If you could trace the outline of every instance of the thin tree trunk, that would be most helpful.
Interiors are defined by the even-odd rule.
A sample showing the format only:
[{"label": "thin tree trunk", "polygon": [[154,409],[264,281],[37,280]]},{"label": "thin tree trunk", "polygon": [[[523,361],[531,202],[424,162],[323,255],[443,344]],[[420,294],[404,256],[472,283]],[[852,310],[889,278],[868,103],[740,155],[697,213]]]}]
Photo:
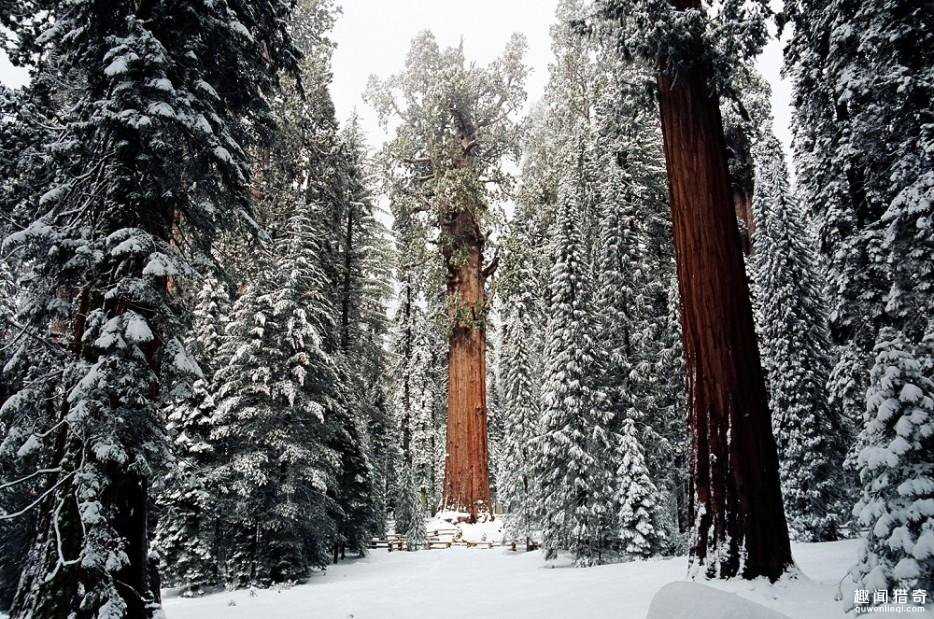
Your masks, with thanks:
[{"label": "thin tree trunk", "polygon": [[[692,473],[694,489],[692,512],[695,529],[691,552],[691,564],[706,565],[711,576],[732,577],[742,569],[742,577],[779,577],[792,562],[779,482],[777,457],[771,424],[730,187],[722,125],[716,92],[710,87],[710,72],[694,67],[673,76],[661,71],[658,78],[660,110],[668,175],[681,302],[684,351],[687,365],[693,436]],[[700,8],[700,0],[672,0],[677,9]]]},{"label": "thin tree trunk", "polygon": [[470,211],[464,208],[448,216],[444,232],[450,240],[444,250],[448,274],[447,288],[450,326],[448,362],[449,382],[448,388],[447,453],[445,464],[444,505],[446,509],[469,511],[472,520],[476,519],[477,512],[491,509],[488,463],[486,387],[486,338],[485,329],[486,307],[483,265],[483,237]]},{"label": "thin tree trunk", "polygon": [[[411,389],[409,372],[407,366],[402,372],[403,383],[402,387],[403,395],[402,400],[403,417],[401,421],[402,429],[402,441],[403,459],[407,466],[412,464],[411,448],[411,425],[412,421],[411,406]],[[411,274],[406,273],[405,296],[403,311],[405,328],[403,349],[406,365],[411,360],[413,335],[412,328],[412,291]]]},{"label": "thin tree trunk", "polygon": [[350,315],[353,259],[354,204],[351,200],[348,205],[348,209],[344,240],[344,268],[341,299],[341,350],[347,352],[350,347]]}]

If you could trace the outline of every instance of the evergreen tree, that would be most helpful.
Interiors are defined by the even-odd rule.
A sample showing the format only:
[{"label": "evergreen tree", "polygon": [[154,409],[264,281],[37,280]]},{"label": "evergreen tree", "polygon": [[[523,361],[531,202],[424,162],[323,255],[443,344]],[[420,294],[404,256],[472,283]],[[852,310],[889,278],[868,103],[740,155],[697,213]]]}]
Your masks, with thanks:
[{"label": "evergreen tree", "polygon": [[414,421],[413,410],[413,386],[410,371],[419,311],[412,273],[401,269],[403,277],[397,299],[399,303],[396,313],[391,345],[393,354],[391,404],[395,452],[392,461],[388,491],[391,498],[396,532],[403,533],[408,527],[410,520],[410,507],[405,494],[408,490],[404,482],[403,473],[410,471],[413,460],[412,438]]},{"label": "evergreen tree", "polygon": [[536,472],[541,488],[542,533],[546,559],[555,559],[559,550],[571,552],[579,566],[604,561],[608,514],[611,510],[612,490],[603,458],[609,450],[606,426],[608,419],[605,400],[596,383],[600,370],[591,303],[592,288],[590,269],[578,229],[580,214],[578,207],[580,181],[579,160],[569,165],[569,177],[561,181],[555,245],[557,259],[552,274],[551,304],[548,328],[548,341],[545,352],[546,364],[542,392],[542,410],[540,448],[536,464]]},{"label": "evergreen tree", "polygon": [[366,95],[384,123],[398,120],[380,155],[384,179],[394,204],[414,215],[428,213],[432,238],[443,261],[448,323],[448,409],[446,417],[446,464],[443,495],[446,508],[469,511],[472,519],[490,507],[489,462],[487,438],[486,327],[489,306],[487,283],[497,265],[485,257],[488,224],[493,220],[492,202],[501,196],[510,177],[503,165],[507,157],[517,158],[519,126],[514,118],[526,96],[522,85],[526,74],[523,58],[526,44],[521,34],[512,37],[501,57],[486,66],[467,62],[463,46],[443,49],[430,32],[421,32],[412,42],[403,72],[384,80],[371,78]]},{"label": "evergreen tree", "polygon": [[790,530],[795,537],[809,541],[831,541],[837,538],[845,483],[841,470],[846,447],[844,426],[838,412],[827,406],[826,386],[829,370],[829,342],[819,279],[802,213],[793,197],[780,145],[773,136],[755,148],[756,176],[753,210],[756,223],[754,240],[753,270],[758,298],[757,319],[764,366],[769,380],[773,421],[778,446],[783,493]]},{"label": "evergreen tree", "polygon": [[148,488],[165,456],[166,439],[159,411],[163,398],[171,397],[173,382],[195,379],[197,367],[182,348],[180,323],[167,281],[192,274],[189,251],[203,253],[218,227],[249,219],[247,147],[269,127],[268,106],[280,69],[294,67],[296,55],[287,30],[288,3],[275,1],[257,5],[232,0],[224,3],[54,2],[38,0],[5,5],[3,19],[17,31],[3,43],[17,62],[37,62],[34,72],[48,79],[60,78],[62,97],[47,99],[55,135],[42,146],[49,160],[40,183],[31,187],[31,212],[22,214],[29,224],[6,240],[29,266],[28,321],[42,333],[48,324],[73,325],[52,338],[68,352],[58,361],[64,398],[50,443],[55,444],[57,468],[13,608],[13,616],[66,616],[79,609],[83,615],[149,617],[159,611],[158,579],[149,567]]},{"label": "evergreen tree", "polygon": [[307,215],[300,211],[289,221],[288,234],[277,244],[278,258],[270,257],[260,277],[235,302],[226,339],[220,351],[222,362],[215,376],[217,409],[212,438],[224,446],[210,480],[220,488],[221,507],[233,544],[228,553],[227,583],[240,586],[303,579],[311,566],[323,566],[336,536],[332,492],[336,489],[341,457],[331,446],[336,428],[338,376],[333,358],[323,350],[322,328],[330,319],[320,311],[324,275],[315,265],[316,233]]},{"label": "evergreen tree", "polygon": [[[797,1],[785,5],[795,32],[786,51],[787,70],[794,83],[794,130],[797,173],[801,181],[802,203],[808,206],[815,225],[827,280],[830,327],[836,362],[831,373],[831,405],[847,417],[866,421],[850,459],[859,465],[864,498],[880,492],[879,479],[868,470],[864,455],[879,427],[874,417],[888,418],[890,408],[870,399],[887,386],[879,383],[886,371],[879,367],[879,356],[899,350],[901,368],[920,368],[922,375],[930,376],[931,350],[925,343],[934,313],[934,239],[931,226],[934,179],[932,171],[932,139],[928,120],[934,88],[934,55],[929,20],[923,8],[909,2],[880,3],[824,3]],[[875,571],[874,582],[899,581],[885,548],[877,542],[885,527],[880,524],[880,533],[868,531],[867,550],[858,572]],[[928,449],[915,465],[922,469],[932,461]],[[910,467],[899,474],[910,476]]]},{"label": "evergreen tree", "polygon": [[414,327],[416,331],[409,368],[412,395],[411,410],[411,461],[409,466],[411,481],[422,507],[434,507],[440,504],[440,497],[436,493],[438,486],[435,482],[436,449],[440,446],[435,434],[437,429],[434,417],[438,383],[433,369],[434,361],[431,348],[430,327],[426,316],[422,313]]},{"label": "evergreen tree", "polygon": [[[662,249],[670,243],[669,221],[662,168],[661,139],[652,111],[638,85],[648,80],[648,72],[637,63],[618,60],[603,41],[602,62],[614,68],[604,80],[595,109],[595,134],[593,148],[598,163],[600,230],[596,268],[597,280],[596,303],[598,335],[604,362],[603,384],[613,417],[609,427],[619,444],[611,453],[613,469],[624,466],[623,459],[645,462],[645,451],[657,454],[653,470],[645,473],[651,481],[655,475],[670,477],[673,441],[682,431],[680,424],[674,433],[668,431],[660,384],[670,377],[656,374],[651,364],[659,359],[660,333],[667,328],[668,302],[665,285],[673,269],[672,257]],[[674,533],[677,507],[672,508],[674,489],[665,486],[653,500],[652,517],[672,530],[658,535],[662,538]],[[640,434],[637,439],[627,440],[627,419],[633,421]],[[662,546],[653,544],[650,551],[657,552]],[[661,514],[665,509],[672,510],[665,518]],[[616,495],[625,501],[625,494]]]},{"label": "evergreen tree", "polygon": [[406,511],[410,516],[404,533],[408,550],[413,551],[421,550],[427,540],[427,533],[423,506],[420,489],[412,470],[407,470],[403,476],[404,499],[406,503]]},{"label": "evergreen tree", "polygon": [[768,37],[762,4],[727,2],[706,9],[700,0],[676,2],[600,0],[596,3],[597,27],[612,29],[620,58],[637,57],[652,65],[663,133],[682,310],[682,335],[690,387],[694,454],[692,458],[693,506],[697,514],[690,562],[705,569],[710,577],[730,578],[742,571],[743,578],[780,577],[792,563],[763,371],[761,367],[740,239],[737,231],[718,94],[730,88],[731,74],[758,54]]},{"label": "evergreen tree", "polygon": [[911,350],[903,335],[891,328],[881,330],[867,396],[867,409],[858,462],[862,492],[853,513],[857,520],[867,531],[856,569],[856,577],[861,586],[871,590],[900,588],[930,590],[934,582],[934,513],[931,508],[934,471],[930,455],[934,449],[934,383],[931,379],[932,364],[922,365],[917,358],[932,358],[934,339],[929,334],[921,350]]},{"label": "evergreen tree", "polygon": [[662,505],[658,502],[659,494],[657,488],[648,475],[642,448],[633,420],[627,418],[622,423],[618,439],[617,495],[615,500],[619,503],[618,524],[623,555],[628,558],[646,558],[657,553],[664,543],[665,534],[661,512]]},{"label": "evergreen tree", "polygon": [[533,467],[535,443],[540,419],[538,390],[535,385],[535,367],[533,357],[532,327],[529,323],[526,305],[520,297],[514,300],[505,328],[502,353],[502,368],[504,431],[502,451],[497,468],[497,483],[498,499],[505,512],[504,528],[507,535],[513,538],[524,538],[528,545],[537,526],[536,516],[538,509],[538,482]]},{"label": "evergreen tree", "polygon": [[200,292],[194,312],[192,335],[186,343],[200,361],[203,378],[196,380],[190,392],[168,407],[167,416],[175,463],[164,481],[164,488],[159,495],[160,516],[154,546],[160,555],[164,583],[183,587],[183,595],[201,595],[203,586],[217,584],[219,577],[216,553],[217,513],[214,492],[205,481],[215,461],[215,447],[211,439],[212,422],[215,412],[213,375],[231,305],[229,295],[221,283],[213,278],[207,278]]},{"label": "evergreen tree", "polygon": [[686,538],[677,541],[676,532],[687,533],[692,525],[689,511],[691,498],[689,451],[691,439],[687,418],[688,413],[685,372],[680,322],[679,290],[676,276],[672,273],[660,287],[667,311],[661,319],[654,321],[642,333],[644,341],[653,343],[652,350],[654,355],[643,358],[640,367],[654,387],[649,399],[643,396],[644,407],[652,411],[651,428],[662,439],[652,444],[652,449],[646,449],[646,458],[652,478],[663,488],[661,502],[668,502],[666,518],[671,519],[666,529],[672,550],[678,550]]}]

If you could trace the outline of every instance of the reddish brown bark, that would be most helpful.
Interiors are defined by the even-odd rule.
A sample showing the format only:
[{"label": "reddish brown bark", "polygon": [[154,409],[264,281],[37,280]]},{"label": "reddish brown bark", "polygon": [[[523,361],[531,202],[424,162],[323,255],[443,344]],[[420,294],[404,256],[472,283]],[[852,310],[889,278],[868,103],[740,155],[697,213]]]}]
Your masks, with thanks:
[{"label": "reddish brown bark", "polygon": [[[778,475],[778,464],[756,338],[732,196],[718,100],[707,71],[697,66],[681,70],[676,77],[661,71],[658,78],[660,110],[668,175],[682,314],[683,339],[691,403],[690,423],[693,434],[692,477],[694,485],[692,563],[705,564],[709,575],[722,577],[741,576],[778,578],[792,562]],[[673,0],[677,9],[700,7],[700,0]]]},{"label": "reddish brown bark", "polygon": [[491,505],[488,464],[486,387],[486,345],[485,322],[486,315],[485,278],[483,267],[483,237],[469,209],[450,214],[444,224],[445,233],[452,242],[443,250],[448,272],[447,289],[451,329],[449,337],[448,380],[447,454],[445,464],[444,509],[468,511],[474,520],[478,511],[489,510]]},{"label": "reddish brown bark", "polygon": [[752,246],[756,227],[752,209],[752,196],[748,193],[744,191],[733,191],[733,199],[736,219],[743,223],[743,230],[741,236],[741,245],[744,254],[748,256],[752,254]]}]

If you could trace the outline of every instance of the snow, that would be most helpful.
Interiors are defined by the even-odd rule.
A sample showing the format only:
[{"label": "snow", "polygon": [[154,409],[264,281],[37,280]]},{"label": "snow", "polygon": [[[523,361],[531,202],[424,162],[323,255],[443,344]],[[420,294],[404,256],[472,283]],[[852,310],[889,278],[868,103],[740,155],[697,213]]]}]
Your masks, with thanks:
[{"label": "snow", "polygon": [[123,74],[127,72],[129,63],[138,60],[138,58],[134,53],[126,56],[121,56],[112,61],[104,70],[105,75],[112,77]]},{"label": "snow", "polygon": [[[539,552],[513,552],[506,548],[480,549],[455,548],[412,552],[373,550],[364,558],[348,560],[312,576],[307,583],[289,588],[214,593],[200,598],[182,598],[168,591],[163,594],[167,619],[234,619],[252,617],[279,619],[298,617],[354,619],[443,616],[447,619],[497,617],[523,618],[556,617],[592,617],[637,618],[647,616],[653,597],[665,586],[676,581],[679,601],[690,593],[695,618],[727,614],[700,615],[702,605],[729,598],[732,608],[739,608],[744,599],[795,619],[827,619],[844,616],[845,603],[852,600],[852,592],[844,588],[842,601],[837,601],[838,584],[856,560],[858,540],[816,544],[794,544],[793,549],[800,572],[773,584],[763,580],[702,581],[699,585],[686,581],[687,561],[684,557],[584,568],[547,568]],[[728,597],[719,596],[708,589],[724,591]],[[743,617],[767,617],[761,614]],[[920,613],[911,616],[931,616]]]},{"label": "snow", "polygon": [[154,336],[145,319],[140,315],[135,312],[128,311],[126,320],[125,335],[128,340],[135,343],[145,343],[153,340]]},{"label": "snow", "polygon": [[[496,520],[480,521],[472,524],[464,521],[470,516],[466,512],[442,511],[426,522],[426,530],[429,535],[435,535],[435,532],[439,532],[438,538],[442,541],[451,541],[455,538],[470,543],[491,543],[502,544],[505,538],[503,530],[503,518],[497,518]],[[456,529],[460,535],[453,535],[449,532]]]},{"label": "snow", "polygon": [[18,458],[24,458],[30,455],[36,451],[41,447],[39,440],[35,434],[31,434],[18,450],[16,454]]},{"label": "snow", "polygon": [[676,582],[663,586],[653,598],[647,615],[648,619],[784,619],[785,615],[732,593],[726,592],[703,584],[692,582]]}]

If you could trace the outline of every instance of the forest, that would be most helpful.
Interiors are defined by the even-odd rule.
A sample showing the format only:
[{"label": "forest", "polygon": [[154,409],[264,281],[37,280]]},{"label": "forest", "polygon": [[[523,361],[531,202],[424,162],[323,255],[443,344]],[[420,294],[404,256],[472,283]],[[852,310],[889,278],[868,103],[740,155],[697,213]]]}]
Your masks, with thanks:
[{"label": "forest", "polygon": [[[0,0],[0,51],[29,77],[23,85],[0,87],[0,618],[78,618],[422,616],[405,586],[447,587],[476,560],[489,563],[488,584],[525,603],[489,608],[462,591],[447,616],[803,617],[934,610],[934,47],[932,7],[907,0],[555,0],[543,96],[529,98],[530,50],[524,33],[503,40],[493,61],[474,60],[469,39],[448,46],[428,29],[415,36],[396,72],[371,76],[358,104],[376,117],[387,139],[375,144],[360,117],[340,118],[333,99],[338,0]],[[782,36],[783,74],[791,85],[791,150],[778,138],[771,85],[755,64],[765,45]],[[548,599],[586,597],[584,581],[615,601],[608,607],[548,606]],[[333,575],[361,587],[350,606]],[[641,606],[611,606],[638,595]],[[658,581],[639,586],[641,569]]]}]

